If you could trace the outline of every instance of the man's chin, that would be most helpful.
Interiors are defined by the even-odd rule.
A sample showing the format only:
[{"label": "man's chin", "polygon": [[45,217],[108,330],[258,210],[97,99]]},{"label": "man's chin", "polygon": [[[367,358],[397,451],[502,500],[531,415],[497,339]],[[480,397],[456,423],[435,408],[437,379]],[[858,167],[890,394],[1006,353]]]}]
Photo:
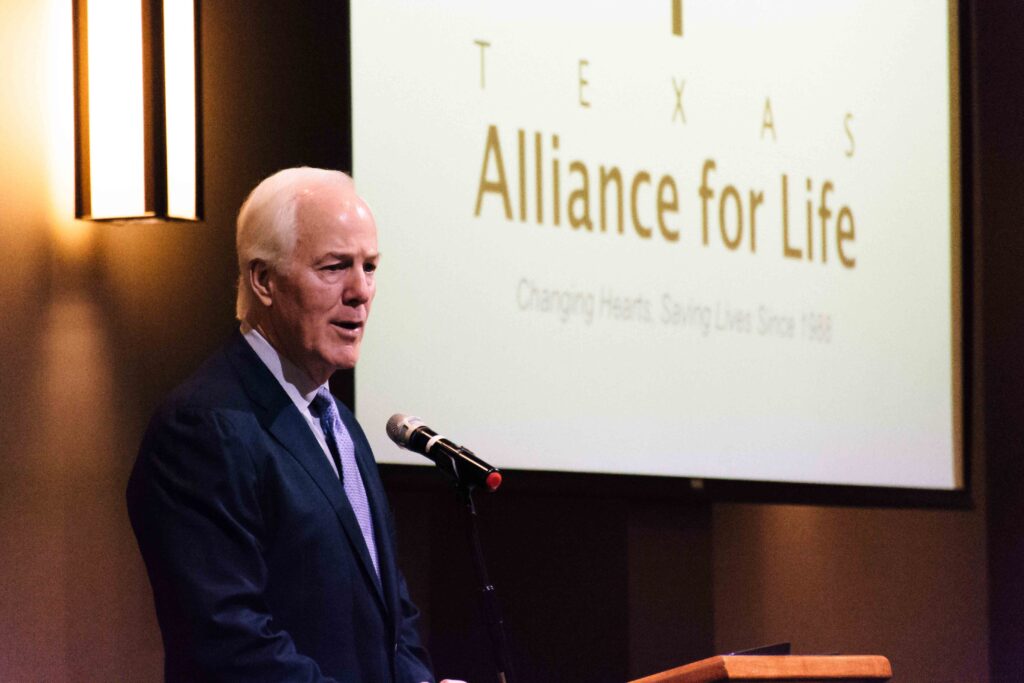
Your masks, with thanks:
[{"label": "man's chin", "polygon": [[321,384],[326,381],[336,372],[340,370],[349,370],[354,368],[359,357],[358,348],[350,349],[336,350],[332,349],[330,353],[319,352],[312,355],[309,362],[305,367],[307,373],[316,384]]},{"label": "man's chin", "polygon": [[331,366],[336,370],[349,370],[354,368],[359,358],[359,346],[357,345],[348,346],[332,354],[328,361]]}]

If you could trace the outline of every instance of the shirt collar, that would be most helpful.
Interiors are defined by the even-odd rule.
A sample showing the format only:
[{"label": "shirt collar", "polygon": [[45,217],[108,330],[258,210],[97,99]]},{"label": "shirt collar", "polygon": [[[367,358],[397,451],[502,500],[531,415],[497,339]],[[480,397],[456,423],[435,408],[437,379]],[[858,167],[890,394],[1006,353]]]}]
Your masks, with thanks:
[{"label": "shirt collar", "polygon": [[297,407],[304,411],[308,411],[310,404],[321,387],[328,386],[327,381],[322,385],[315,385],[307,374],[278,352],[260,332],[245,322],[241,323],[241,332],[243,337],[261,360],[268,368]]}]

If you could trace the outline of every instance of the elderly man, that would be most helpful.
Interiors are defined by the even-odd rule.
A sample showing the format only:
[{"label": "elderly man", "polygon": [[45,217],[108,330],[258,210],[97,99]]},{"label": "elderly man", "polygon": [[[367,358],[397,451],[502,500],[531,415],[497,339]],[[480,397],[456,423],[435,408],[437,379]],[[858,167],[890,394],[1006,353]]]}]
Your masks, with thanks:
[{"label": "elderly man", "polygon": [[416,629],[417,615],[396,562],[393,522],[369,444],[352,414],[329,394],[327,381],[336,370],[355,366],[375,291],[375,273],[379,259],[374,219],[347,175],[334,171],[300,168],[278,172],[255,188],[240,210],[237,227],[239,332],[166,400],[149,425],[128,486],[128,510],[150,577],[165,648],[167,681],[328,681],[368,683],[433,681],[429,661]]}]

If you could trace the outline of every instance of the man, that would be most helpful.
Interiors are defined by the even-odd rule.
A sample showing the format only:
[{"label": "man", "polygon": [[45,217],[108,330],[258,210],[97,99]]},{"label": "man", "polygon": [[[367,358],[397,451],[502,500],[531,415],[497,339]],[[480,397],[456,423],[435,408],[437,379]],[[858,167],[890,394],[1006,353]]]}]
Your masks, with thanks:
[{"label": "man", "polygon": [[327,381],[336,370],[355,366],[375,291],[375,273],[379,258],[374,219],[348,176],[336,171],[301,168],[284,170],[261,182],[239,212],[236,237],[239,268],[237,311],[242,329],[164,402],[149,426],[128,486],[128,512],[149,573],[165,649],[165,673],[167,681],[329,681],[360,683],[433,681],[429,661],[416,630],[417,614],[396,564],[393,524],[370,447],[352,414],[329,395]]}]

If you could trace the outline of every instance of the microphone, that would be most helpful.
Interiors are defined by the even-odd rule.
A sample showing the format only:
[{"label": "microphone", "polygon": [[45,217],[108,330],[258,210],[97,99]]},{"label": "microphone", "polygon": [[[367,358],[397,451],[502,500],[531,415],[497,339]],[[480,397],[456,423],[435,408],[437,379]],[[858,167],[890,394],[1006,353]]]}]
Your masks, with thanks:
[{"label": "microphone", "polygon": [[424,455],[458,483],[471,487],[482,485],[490,492],[496,491],[502,482],[502,474],[498,469],[481,460],[471,451],[452,442],[425,425],[420,418],[401,414],[394,414],[388,421],[386,427],[387,434],[399,447]]}]

